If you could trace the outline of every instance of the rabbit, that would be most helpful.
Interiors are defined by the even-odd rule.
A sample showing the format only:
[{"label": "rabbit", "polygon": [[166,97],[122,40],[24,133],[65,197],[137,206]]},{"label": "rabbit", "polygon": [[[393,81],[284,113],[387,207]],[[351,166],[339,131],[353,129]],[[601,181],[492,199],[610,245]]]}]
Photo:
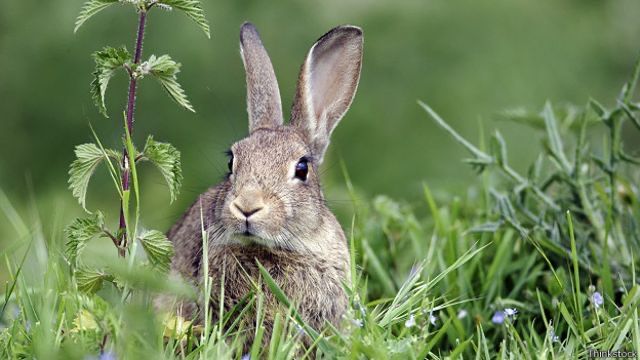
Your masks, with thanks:
[{"label": "rabbit", "polygon": [[[330,135],[351,105],[359,82],[363,51],[363,32],[359,27],[348,25],[336,27],[325,34],[311,47],[300,71],[289,124],[284,124],[279,89],[272,65],[256,28],[250,23],[243,23],[240,33],[240,48],[246,74],[249,135],[231,146],[229,152],[229,173],[222,182],[204,192],[166,234],[173,244],[175,253],[171,263],[171,274],[200,286],[204,275],[212,277],[211,312],[215,320],[221,300],[225,309],[231,309],[251,292],[255,283],[261,284],[257,260],[261,263],[292,302],[305,322],[318,331],[327,322],[338,327],[348,306],[348,298],[344,288],[350,284],[350,259],[347,241],[341,226],[325,203],[319,180],[319,169],[330,141]],[[270,334],[275,312],[282,307],[267,286],[262,284],[266,312],[264,323],[266,339]],[[187,318],[200,314],[199,321],[203,322],[202,298],[196,303],[180,303],[181,315]],[[202,229],[206,230],[208,242],[208,274],[202,273]],[[252,341],[252,331],[246,331],[247,341]],[[224,286],[224,299],[220,299],[221,287]],[[253,325],[248,320],[245,329],[251,329]]]}]

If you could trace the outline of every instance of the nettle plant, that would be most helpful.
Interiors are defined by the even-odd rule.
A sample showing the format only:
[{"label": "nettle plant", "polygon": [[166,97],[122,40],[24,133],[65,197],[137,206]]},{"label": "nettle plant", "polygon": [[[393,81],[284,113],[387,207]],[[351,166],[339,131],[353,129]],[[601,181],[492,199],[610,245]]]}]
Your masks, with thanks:
[{"label": "nettle plant", "polygon": [[[116,247],[119,257],[134,259],[138,242],[143,248],[152,267],[164,271],[168,269],[173,250],[172,245],[161,231],[153,230],[141,230],[140,225],[140,194],[137,165],[143,162],[149,162],[157,167],[168,186],[171,202],[175,201],[182,183],[180,152],[169,143],[157,142],[150,134],[141,152],[134,146],[133,139],[137,83],[147,77],[155,78],[177,104],[194,113],[194,109],[177,80],[180,65],[168,55],[157,56],[153,55],[143,61],[142,54],[147,17],[152,9],[179,10],[183,12],[199,26],[209,38],[210,30],[199,1],[191,0],[91,0],[84,3],[75,25],[75,32],[92,16],[113,5],[119,4],[133,7],[139,16],[133,56],[125,47],[107,47],[93,54],[96,66],[91,84],[91,94],[100,113],[108,119],[105,96],[110,79],[119,71],[127,72],[129,79],[128,96],[123,115],[123,151],[105,148],[91,127],[96,142],[78,145],[75,150],[76,160],[71,164],[69,172],[69,188],[90,217],[76,219],[66,230],[67,241],[66,254],[76,277],[78,288],[83,291],[94,292],[100,289],[104,281],[114,281],[114,277],[104,269],[90,269],[79,260],[80,254],[90,240],[98,238],[110,239]],[[111,230],[105,221],[104,213],[99,210],[88,210],[86,203],[87,185],[101,162],[106,164],[120,201],[119,223],[116,230]]]}]

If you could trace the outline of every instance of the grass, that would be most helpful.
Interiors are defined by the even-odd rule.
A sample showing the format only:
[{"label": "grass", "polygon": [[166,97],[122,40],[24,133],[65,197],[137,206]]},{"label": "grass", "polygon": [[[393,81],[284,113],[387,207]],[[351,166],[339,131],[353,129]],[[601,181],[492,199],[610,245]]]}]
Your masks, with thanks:
[{"label": "grass", "polygon": [[[265,348],[257,341],[249,352],[251,358],[281,359],[319,356],[346,358],[477,358],[587,358],[590,351],[640,351],[638,256],[640,248],[640,205],[637,185],[640,181],[639,160],[624,151],[620,131],[640,131],[639,106],[631,100],[640,67],[636,67],[631,80],[625,85],[613,108],[608,109],[591,99],[585,107],[556,107],[546,103],[541,113],[505,112],[503,117],[519,122],[543,141],[538,159],[522,175],[509,164],[506,140],[496,131],[485,148],[463,138],[426,104],[419,103],[430,117],[472,154],[467,162],[479,171],[478,182],[465,193],[436,197],[433,190],[425,183],[423,204],[412,206],[382,195],[359,203],[351,225],[344,227],[350,242],[353,270],[352,287],[347,289],[352,304],[341,328],[312,329],[304,324],[289,301],[265,271],[263,280],[286,308],[276,319],[272,338]],[[162,291],[195,298],[198,291],[164,278],[145,264],[143,257],[131,262],[86,251],[85,262],[102,263],[114,276],[94,273],[91,289],[79,288],[65,256],[63,236],[44,237],[38,216],[28,220],[16,213],[6,196],[0,192],[0,208],[14,226],[17,240],[2,256],[11,275],[0,299],[0,358],[242,358],[245,354],[241,344],[245,333],[240,320],[249,308],[256,308],[255,339],[262,339],[264,306],[260,285],[244,304],[226,313],[220,308],[219,322],[199,325],[178,317],[163,318],[152,311],[152,295]],[[345,170],[346,184],[354,200],[358,198]],[[305,335],[314,339],[311,348],[301,346]]]}]

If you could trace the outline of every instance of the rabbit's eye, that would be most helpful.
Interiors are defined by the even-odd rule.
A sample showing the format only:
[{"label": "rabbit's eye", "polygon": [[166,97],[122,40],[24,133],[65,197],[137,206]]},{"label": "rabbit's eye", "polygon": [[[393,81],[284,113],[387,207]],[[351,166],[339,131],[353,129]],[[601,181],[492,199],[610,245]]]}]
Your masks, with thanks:
[{"label": "rabbit's eye", "polygon": [[228,163],[228,168],[229,172],[232,172],[233,167],[233,163],[234,159],[233,153],[229,152],[228,155],[229,156]]},{"label": "rabbit's eye", "polygon": [[295,177],[301,180],[302,181],[306,181],[308,173],[308,159],[304,157],[300,159],[296,165],[295,170]]}]

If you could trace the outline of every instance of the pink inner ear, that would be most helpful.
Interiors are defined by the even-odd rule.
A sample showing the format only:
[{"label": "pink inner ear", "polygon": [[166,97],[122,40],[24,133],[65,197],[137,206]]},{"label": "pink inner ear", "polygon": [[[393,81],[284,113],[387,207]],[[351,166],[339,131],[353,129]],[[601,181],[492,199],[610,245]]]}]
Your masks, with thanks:
[{"label": "pink inner ear", "polygon": [[331,113],[331,108],[335,106],[333,103],[337,100],[338,94],[343,93],[345,85],[340,76],[341,69],[339,67],[340,63],[339,60],[341,51],[338,49],[337,51],[325,53],[320,62],[316,57],[313,64],[310,83],[311,87],[311,96],[315,113],[316,119],[326,119],[327,112]]},{"label": "pink inner ear", "polygon": [[347,109],[352,99],[358,79],[361,53],[359,48],[346,39],[340,38],[328,43],[320,43],[314,48],[311,60],[309,90],[314,113],[319,124],[326,124],[325,131],[330,132],[335,124]]}]

